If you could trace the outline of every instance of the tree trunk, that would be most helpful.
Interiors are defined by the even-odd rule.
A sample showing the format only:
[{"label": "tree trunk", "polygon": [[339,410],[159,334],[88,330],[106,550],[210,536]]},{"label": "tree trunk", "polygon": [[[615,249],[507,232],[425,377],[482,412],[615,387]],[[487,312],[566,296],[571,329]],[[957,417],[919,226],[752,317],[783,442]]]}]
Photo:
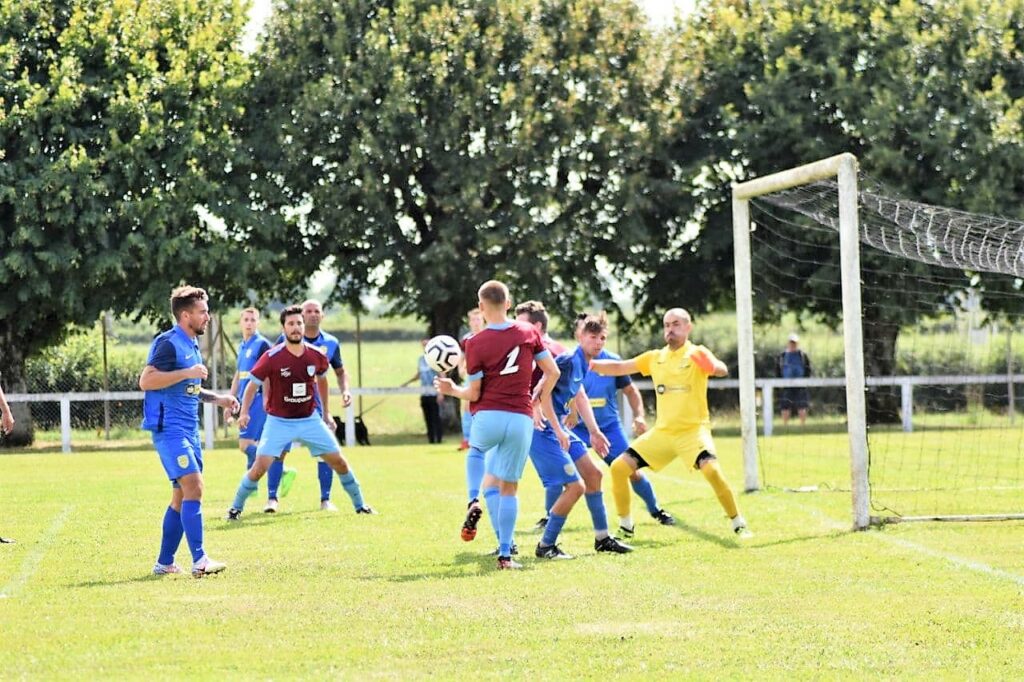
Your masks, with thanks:
[{"label": "tree trunk", "polygon": [[[4,329],[0,334],[2,353],[0,357],[0,375],[2,379],[5,393],[23,393],[27,392],[24,376],[25,354],[19,339],[15,339],[10,329]],[[15,446],[28,446],[34,442],[34,424],[29,403],[18,402],[10,404],[15,423],[13,431],[4,437],[4,445]]]},{"label": "tree trunk", "polygon": [[[864,345],[864,360],[866,376],[890,376],[896,373],[896,342],[899,331],[899,323],[887,320],[877,319],[866,308],[863,323]],[[866,415],[868,424],[882,424],[901,423],[900,415],[901,399],[898,387],[887,386],[869,387],[866,398]]]}]

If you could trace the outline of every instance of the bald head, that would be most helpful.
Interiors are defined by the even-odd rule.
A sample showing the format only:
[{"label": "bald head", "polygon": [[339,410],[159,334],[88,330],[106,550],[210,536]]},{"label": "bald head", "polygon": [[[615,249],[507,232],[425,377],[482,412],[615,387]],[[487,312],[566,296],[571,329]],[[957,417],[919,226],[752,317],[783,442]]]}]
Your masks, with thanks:
[{"label": "bald head", "polygon": [[663,331],[665,340],[667,344],[672,350],[676,350],[684,345],[688,339],[689,334],[692,328],[692,322],[689,314],[684,308],[672,308],[665,313],[663,319]]},{"label": "bald head", "polygon": [[321,304],[318,300],[312,299],[307,299],[301,306],[303,321],[306,329],[306,333],[309,338],[313,338],[318,335],[323,317],[323,312]]}]

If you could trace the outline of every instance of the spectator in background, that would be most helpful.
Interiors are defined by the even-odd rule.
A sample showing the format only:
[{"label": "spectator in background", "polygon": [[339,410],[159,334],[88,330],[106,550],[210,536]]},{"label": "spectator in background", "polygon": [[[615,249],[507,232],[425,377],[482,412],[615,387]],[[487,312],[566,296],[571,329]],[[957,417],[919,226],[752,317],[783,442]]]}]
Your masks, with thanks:
[{"label": "spectator in background", "polygon": [[[777,363],[777,372],[779,377],[789,379],[811,377],[811,365],[808,355],[798,347],[799,337],[795,332],[789,335],[786,349],[779,355]],[[783,424],[787,424],[794,408],[796,409],[801,425],[805,424],[809,405],[809,389],[805,387],[784,387],[782,391],[780,403]]]},{"label": "spectator in background", "polygon": [[[15,423],[13,415],[2,388],[0,386],[0,431],[5,435],[12,431]],[[14,543],[14,541],[8,538],[0,537],[0,544]]]},{"label": "spectator in background", "polygon": [[[429,443],[442,443],[443,425],[441,415],[441,406],[444,401],[444,395],[437,393],[432,395],[422,394],[420,398],[421,407],[426,425]],[[421,353],[418,360],[418,369],[412,380],[419,380],[421,387],[427,387],[433,390],[434,386],[434,379],[439,375],[427,363],[425,356]],[[424,338],[421,343],[425,347],[429,340]]]}]

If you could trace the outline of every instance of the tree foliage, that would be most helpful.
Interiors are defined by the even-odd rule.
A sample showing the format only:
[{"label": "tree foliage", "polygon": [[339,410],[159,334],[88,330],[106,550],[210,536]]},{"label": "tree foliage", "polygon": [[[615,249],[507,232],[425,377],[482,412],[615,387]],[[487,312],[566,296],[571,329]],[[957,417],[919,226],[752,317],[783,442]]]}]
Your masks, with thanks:
[{"label": "tree foliage", "polygon": [[[808,2],[716,0],[702,5],[688,23],[680,27],[672,69],[679,99],[689,104],[675,135],[680,171],[701,196],[701,231],[690,244],[692,268],[666,268],[656,279],[655,292],[683,289],[701,294],[701,306],[729,297],[732,286],[729,186],[732,181],[763,175],[847,151],[857,155],[864,170],[898,194],[916,200],[984,213],[1021,215],[1017,200],[1024,184],[1021,127],[1024,104],[1024,2],[990,4],[969,0],[875,3],[867,10],[858,0],[812,0]],[[898,328],[923,313],[917,301],[930,297],[937,312],[952,286],[966,286],[968,275],[958,284],[928,285],[929,267],[910,264],[919,276],[912,291],[891,260],[862,250],[863,265],[872,286],[864,291],[868,373],[890,374]],[[786,254],[778,267],[799,269],[806,286],[790,293],[780,305],[835,322],[841,311],[836,256],[811,234],[801,235],[806,245]],[[1011,286],[1004,277],[984,279],[995,289]]]},{"label": "tree foliage", "polygon": [[248,188],[251,202],[287,228],[264,225],[265,238],[282,242],[300,271],[313,272],[326,257],[340,277],[335,297],[357,304],[360,292],[372,285],[395,304],[395,312],[414,314],[428,321],[432,332],[455,332],[465,310],[475,304],[478,284],[495,276],[508,282],[517,298],[536,297],[563,311],[609,294],[597,263],[621,275],[644,260],[660,228],[657,215],[665,203],[648,180],[652,172],[650,149],[659,125],[655,110],[660,69],[654,68],[645,18],[630,0],[529,1],[523,0],[354,0],[344,3],[304,0],[276,13],[259,50],[246,127],[254,168],[239,168],[238,180]]},{"label": "tree foliage", "polygon": [[232,121],[239,113],[238,96],[247,79],[246,59],[236,48],[244,18],[241,4],[233,0],[115,0],[23,0],[0,3],[0,288],[0,365],[9,388],[20,389],[25,356],[58,341],[72,324],[92,324],[102,310],[166,317],[169,288],[185,280],[210,287],[214,298],[241,298],[240,275],[246,265],[233,255],[234,239],[201,218],[197,206],[218,207],[222,176],[236,154]]}]

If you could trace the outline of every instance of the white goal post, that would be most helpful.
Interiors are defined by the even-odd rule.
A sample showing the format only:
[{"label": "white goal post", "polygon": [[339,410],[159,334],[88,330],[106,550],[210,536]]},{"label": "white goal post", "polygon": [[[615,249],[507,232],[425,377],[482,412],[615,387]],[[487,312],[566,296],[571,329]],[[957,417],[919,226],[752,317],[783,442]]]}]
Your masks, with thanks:
[{"label": "white goal post", "polygon": [[733,185],[732,200],[741,423],[746,491],[758,490],[758,455],[755,381],[754,344],[749,201],[755,197],[834,177],[838,183],[839,219],[847,418],[850,448],[853,528],[866,529],[870,523],[865,384],[863,350],[860,260],[860,242],[858,220],[858,165],[855,155],[845,153],[792,169]]}]

